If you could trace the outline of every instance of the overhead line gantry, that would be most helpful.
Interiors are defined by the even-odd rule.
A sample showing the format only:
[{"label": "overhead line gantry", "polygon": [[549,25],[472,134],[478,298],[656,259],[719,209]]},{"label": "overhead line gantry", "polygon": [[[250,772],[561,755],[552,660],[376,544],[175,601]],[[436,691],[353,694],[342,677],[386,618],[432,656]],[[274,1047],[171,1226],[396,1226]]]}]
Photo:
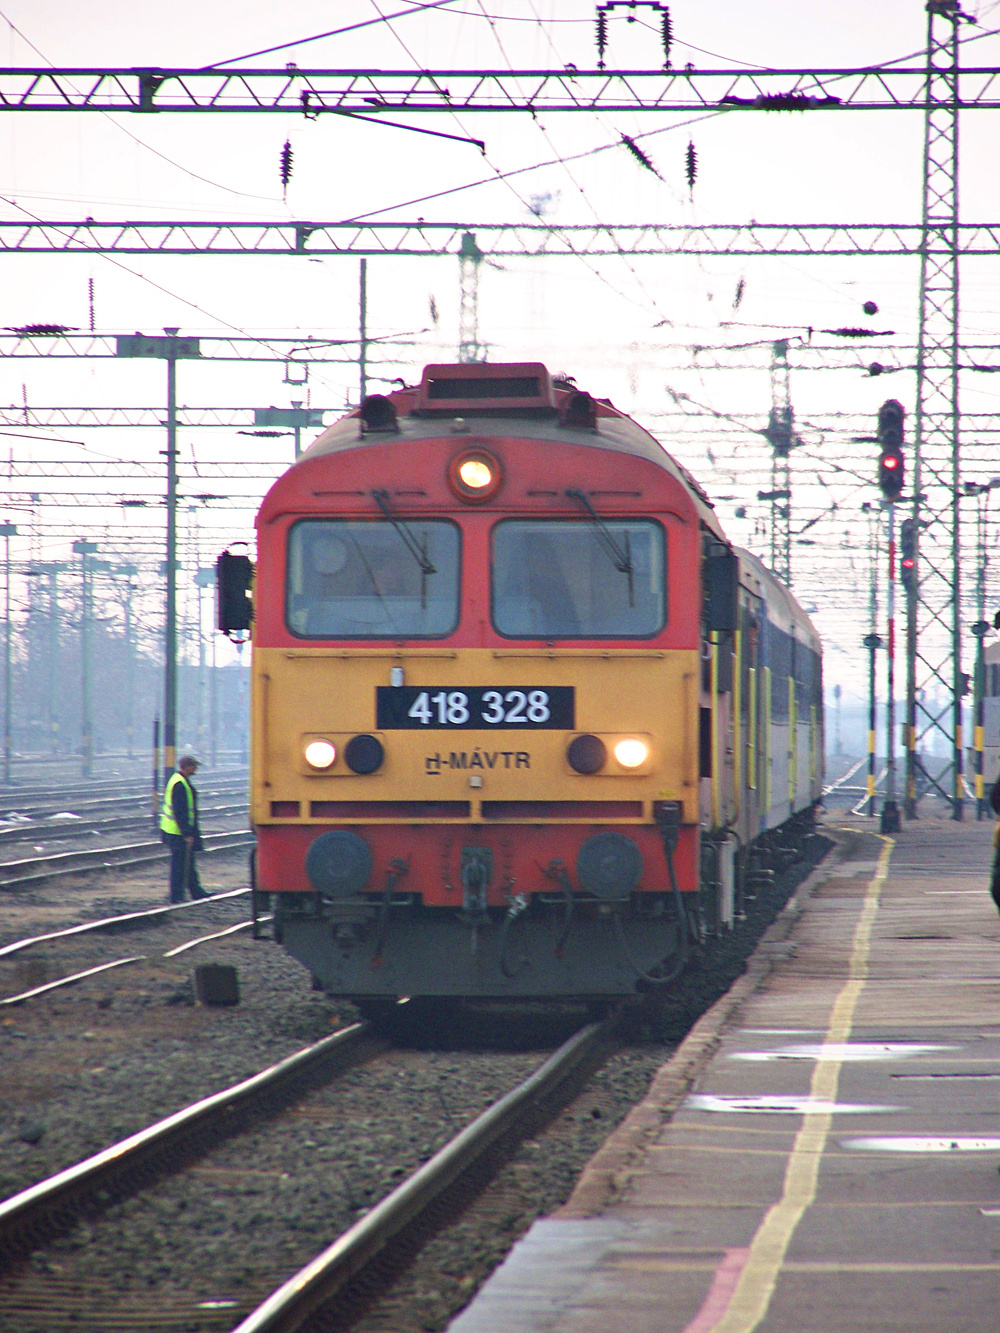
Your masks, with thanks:
[{"label": "overhead line gantry", "polygon": [[[935,788],[950,799],[954,818],[962,818],[964,800],[962,716],[961,561],[959,494],[961,459],[959,393],[959,255],[996,252],[992,225],[978,233],[983,250],[966,250],[958,216],[958,122],[961,109],[1000,110],[1000,70],[988,66],[960,69],[958,31],[968,19],[957,0],[927,0],[927,56],[924,65],[814,70],[598,70],[410,71],[298,69],[64,68],[0,67],[0,109],[12,112],[243,113],[300,113],[312,119],[328,113],[377,120],[381,113],[525,112],[762,113],[919,110],[924,114],[923,208],[917,246],[908,231],[906,248],[878,252],[919,254],[921,264],[913,518],[924,550],[908,616],[908,724],[907,813],[914,814],[921,791]],[[952,758],[945,780],[923,765],[921,743],[950,728],[942,713],[923,699],[939,686],[949,687]],[[287,253],[329,241],[328,227],[318,239],[313,224],[294,224],[280,237]],[[806,249],[797,253],[873,253],[851,242],[852,250]],[[42,231],[44,248],[76,249],[60,237],[56,246]],[[221,240],[234,244],[239,233],[223,223]],[[170,248],[175,235],[169,226],[170,243],[159,242],[161,252],[194,253]],[[813,234],[793,225],[794,245]],[[706,237],[706,229],[688,229],[688,239]],[[950,643],[941,647],[941,630],[948,624]],[[197,233],[194,225],[181,237],[184,245]]]},{"label": "overhead line gantry", "polygon": [[[737,70],[684,68],[623,70],[564,68],[532,70],[377,70],[282,67],[230,69],[163,67],[0,67],[0,110],[15,112],[250,113],[355,114],[377,119],[380,113],[559,112],[824,111],[925,109],[926,67],[885,65],[861,68]],[[983,66],[963,69],[960,108],[1000,108],[1000,70]]]}]

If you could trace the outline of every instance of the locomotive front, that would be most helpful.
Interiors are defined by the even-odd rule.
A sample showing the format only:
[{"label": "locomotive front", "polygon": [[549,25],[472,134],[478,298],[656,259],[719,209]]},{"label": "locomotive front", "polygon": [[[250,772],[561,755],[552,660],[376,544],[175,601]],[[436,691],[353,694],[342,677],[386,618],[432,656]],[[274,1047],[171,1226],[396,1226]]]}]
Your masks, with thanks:
[{"label": "locomotive front", "polygon": [[381,997],[604,997],[631,994],[645,977],[668,974],[683,939],[682,895],[698,887],[699,721],[703,611],[701,563],[709,510],[655,441],[627,418],[530,364],[428,366],[418,389],[368,398],[357,413],[330,427],[269,492],[259,513],[253,656],[252,816],[258,837],[257,888],[273,897],[276,934],[329,992],[365,1002]]}]

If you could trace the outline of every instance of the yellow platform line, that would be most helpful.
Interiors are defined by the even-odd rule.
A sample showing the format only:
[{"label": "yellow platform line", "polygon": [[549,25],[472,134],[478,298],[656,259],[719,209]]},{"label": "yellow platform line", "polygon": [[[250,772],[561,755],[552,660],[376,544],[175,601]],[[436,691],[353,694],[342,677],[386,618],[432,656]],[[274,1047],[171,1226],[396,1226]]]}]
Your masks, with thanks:
[{"label": "yellow platform line", "polygon": [[[725,1312],[705,1333],[753,1333],[767,1313],[790,1242],[804,1214],[815,1199],[819,1168],[832,1122],[831,1112],[805,1113],[786,1167],[782,1197],[765,1215],[750,1246],[748,1256]],[[895,840],[886,837],[873,877],[869,882],[852,940],[847,980],[834,1001],[823,1044],[845,1044],[850,1037],[856,1008],[866,980],[873,927]],[[810,1097],[833,1104],[836,1100],[842,1061],[818,1059],[810,1084]]]},{"label": "yellow platform line", "polygon": [[[1000,1272],[1000,1262],[899,1262],[895,1263],[818,1261],[789,1261],[782,1270],[789,1275],[835,1276],[845,1274],[918,1274]],[[614,1264],[617,1269],[639,1272],[658,1273],[717,1271],[718,1261],[693,1257],[689,1259],[681,1257],[676,1259],[622,1260]]]}]

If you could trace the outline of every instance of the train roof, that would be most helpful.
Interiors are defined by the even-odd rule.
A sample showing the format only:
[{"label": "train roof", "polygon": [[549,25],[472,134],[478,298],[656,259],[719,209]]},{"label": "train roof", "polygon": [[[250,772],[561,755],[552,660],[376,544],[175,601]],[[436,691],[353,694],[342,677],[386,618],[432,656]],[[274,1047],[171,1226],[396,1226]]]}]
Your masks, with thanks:
[{"label": "train roof", "polygon": [[[689,493],[702,523],[720,537],[724,536],[710,499],[694,477],[668,453],[666,447],[641,425],[614,407],[608,399],[593,399],[565,380],[551,380],[542,363],[491,363],[472,365],[433,365],[425,368],[420,385],[401,388],[379,399],[392,405],[395,430],[380,424],[376,430],[365,429],[360,408],[332,424],[304,451],[295,466],[336,452],[404,440],[418,441],[451,433],[457,418],[462,418],[468,433],[566,443],[627,454],[646,459],[677,479]],[[467,398],[452,397],[446,406],[429,394],[427,386],[434,383],[436,376],[474,389]],[[507,384],[521,385],[531,370],[544,388],[531,403],[526,397],[514,398],[502,391]],[[572,425],[566,419],[575,398],[592,405],[592,424]],[[500,384],[496,398],[490,399],[491,386]]]},{"label": "train roof", "polygon": [[762,597],[767,607],[769,619],[787,632],[797,631],[797,636],[819,651],[821,640],[810,618],[791,592],[759,558],[746,550],[738,549],[737,553],[741,563],[741,582]]}]

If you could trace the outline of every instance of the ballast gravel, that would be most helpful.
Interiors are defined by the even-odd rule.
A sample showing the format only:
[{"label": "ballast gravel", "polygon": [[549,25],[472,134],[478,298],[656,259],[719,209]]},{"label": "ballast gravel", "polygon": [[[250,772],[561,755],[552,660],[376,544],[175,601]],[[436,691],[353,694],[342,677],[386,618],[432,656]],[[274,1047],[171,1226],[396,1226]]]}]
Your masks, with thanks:
[{"label": "ballast gravel", "polygon": [[[0,1279],[0,1333],[54,1333],[63,1329],[226,1330],[443,1145],[456,1131],[534,1069],[547,1052],[539,1050],[393,1050],[341,1075],[280,1115],[218,1147],[181,1176],[172,1177],[76,1227]],[[183,939],[231,924],[247,914],[246,899],[235,899],[194,912],[149,934],[103,936],[84,953],[147,953],[148,961],[0,1013],[0,1055],[6,1073],[0,1096],[0,1197],[5,1197],[201,1097],[238,1081],[356,1019],[352,1008],[309,989],[309,976],[273,942],[238,934],[166,960],[161,955]],[[689,1025],[730,983],[761,933],[818,856],[776,880],[715,962],[696,967],[683,991],[597,1073],[574,1103],[522,1150],[466,1215],[429,1242],[408,1272],[354,1326],[364,1333],[415,1333],[443,1329],[532,1221],[565,1201],[588,1158],[640,1098]],[[240,973],[241,1004],[229,1009],[196,1006],[189,977],[196,961],[234,964]],[[163,878],[156,874],[116,883],[103,902],[118,911],[158,902]],[[245,882],[242,859],[214,858],[210,873],[219,889]],[[39,916],[51,920],[58,889],[39,902]],[[46,955],[46,966],[63,967],[64,955]],[[10,974],[0,972],[4,995],[12,992]]]}]

